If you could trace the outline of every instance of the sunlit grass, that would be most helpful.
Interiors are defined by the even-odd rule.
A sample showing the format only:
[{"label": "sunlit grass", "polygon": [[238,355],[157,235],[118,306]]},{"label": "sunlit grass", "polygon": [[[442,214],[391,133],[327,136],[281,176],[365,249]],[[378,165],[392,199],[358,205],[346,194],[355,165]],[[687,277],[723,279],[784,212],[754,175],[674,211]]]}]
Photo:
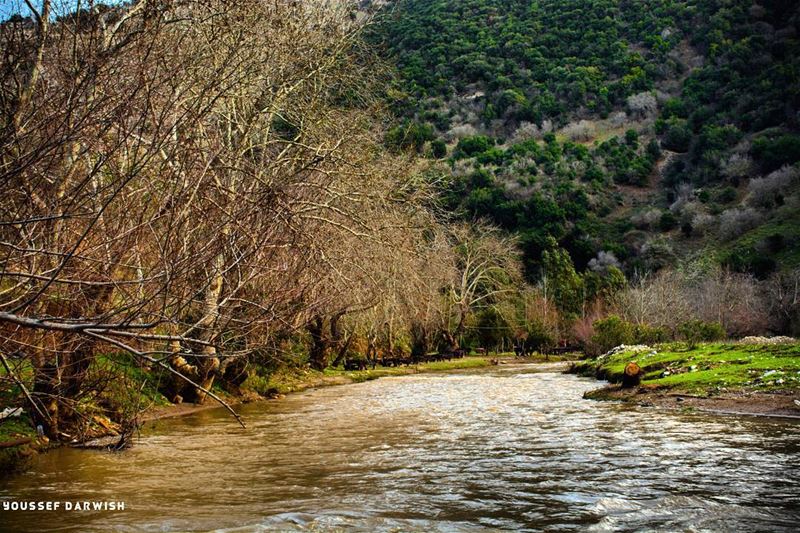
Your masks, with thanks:
[{"label": "sunlit grass", "polygon": [[743,345],[732,343],[712,343],[700,345],[693,349],[677,344],[659,345],[654,348],[655,352],[625,352],[583,363],[579,370],[583,373],[595,373],[611,381],[620,381],[625,366],[630,362],[635,361],[644,371],[643,384],[653,386],[699,392],[707,392],[720,389],[777,390],[791,390],[800,389],[800,344],[782,345]]}]

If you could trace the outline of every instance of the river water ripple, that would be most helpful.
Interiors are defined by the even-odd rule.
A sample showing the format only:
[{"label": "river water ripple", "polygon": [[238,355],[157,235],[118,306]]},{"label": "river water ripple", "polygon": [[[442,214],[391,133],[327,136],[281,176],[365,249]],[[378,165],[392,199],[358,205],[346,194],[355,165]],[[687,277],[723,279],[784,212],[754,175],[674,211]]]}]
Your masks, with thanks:
[{"label": "river water ripple", "polygon": [[495,530],[612,531],[797,530],[800,516],[800,424],[786,421],[670,412],[581,399],[584,391],[598,387],[598,382],[559,373],[546,366],[500,367],[480,371],[387,378],[350,386],[322,389],[242,408],[250,429],[241,431],[222,410],[206,411],[183,419],[163,421],[145,430],[135,448],[121,454],[64,449],[38,457],[33,469],[0,485],[0,500],[125,501],[124,512],[0,512],[2,531],[298,531],[491,531]]}]

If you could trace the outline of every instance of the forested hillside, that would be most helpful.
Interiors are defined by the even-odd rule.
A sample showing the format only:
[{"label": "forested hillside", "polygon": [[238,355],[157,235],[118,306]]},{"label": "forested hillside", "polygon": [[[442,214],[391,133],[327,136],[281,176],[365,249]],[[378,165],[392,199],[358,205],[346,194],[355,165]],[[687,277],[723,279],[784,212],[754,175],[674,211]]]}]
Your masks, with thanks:
[{"label": "forested hillside", "polygon": [[600,253],[611,253],[629,275],[671,266],[688,257],[711,256],[726,268],[763,277],[800,265],[800,228],[798,107],[800,103],[798,6],[792,1],[672,1],[641,2],[613,0],[404,0],[395,3],[373,38],[384,43],[399,66],[400,82],[390,97],[401,122],[386,138],[396,149],[412,148],[442,161],[443,194],[448,207],[468,218],[484,216],[520,236],[530,279],[540,277],[542,252],[555,240],[582,271]]}]

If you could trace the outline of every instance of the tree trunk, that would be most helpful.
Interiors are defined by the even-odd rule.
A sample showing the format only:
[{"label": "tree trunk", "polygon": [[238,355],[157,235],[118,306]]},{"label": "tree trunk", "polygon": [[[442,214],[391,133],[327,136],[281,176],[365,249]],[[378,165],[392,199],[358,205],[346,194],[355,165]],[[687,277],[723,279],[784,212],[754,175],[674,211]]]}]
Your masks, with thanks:
[{"label": "tree trunk", "polygon": [[631,362],[625,366],[622,381],[622,388],[632,388],[637,386],[641,383],[641,378],[644,373],[637,363]]},{"label": "tree trunk", "polygon": [[222,272],[225,258],[220,253],[215,260],[214,269],[209,285],[206,290],[204,302],[204,316],[202,322],[205,332],[203,340],[210,343],[202,347],[201,357],[196,369],[200,379],[199,385],[203,388],[195,391],[196,398],[195,403],[202,404],[206,398],[206,394],[202,389],[209,390],[213,384],[220,363],[216,347],[212,344],[217,336],[217,321],[219,314],[219,301],[222,290],[223,281]]},{"label": "tree trunk", "polygon": [[309,362],[312,368],[321,371],[327,367],[328,347],[328,340],[325,334],[325,327],[324,319],[318,315],[308,324],[307,329],[311,336],[311,343],[309,355]]}]

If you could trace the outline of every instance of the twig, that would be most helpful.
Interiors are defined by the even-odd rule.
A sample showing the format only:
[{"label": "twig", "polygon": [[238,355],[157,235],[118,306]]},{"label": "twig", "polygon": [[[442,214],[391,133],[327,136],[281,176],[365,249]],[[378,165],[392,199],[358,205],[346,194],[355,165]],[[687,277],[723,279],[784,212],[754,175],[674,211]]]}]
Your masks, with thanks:
[{"label": "twig", "polygon": [[37,412],[43,420],[50,420],[50,417],[42,412],[37,404],[34,400],[22,381],[19,379],[9,366],[5,356],[1,351],[0,353],[0,361],[8,374],[11,378],[20,388],[32,406]]}]

